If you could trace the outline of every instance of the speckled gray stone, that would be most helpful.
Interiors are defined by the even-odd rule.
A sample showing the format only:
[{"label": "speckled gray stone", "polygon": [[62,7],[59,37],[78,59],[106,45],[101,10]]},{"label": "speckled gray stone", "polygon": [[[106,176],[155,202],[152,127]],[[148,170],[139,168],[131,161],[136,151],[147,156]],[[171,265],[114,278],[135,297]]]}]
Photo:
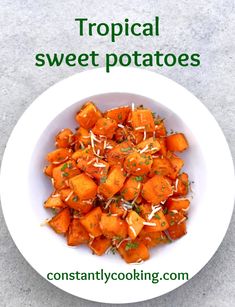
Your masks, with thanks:
[{"label": "speckled gray stone", "polygon": [[[8,137],[20,116],[39,94],[58,81],[82,70],[78,67],[38,68],[34,67],[34,54],[41,52],[87,52],[95,49],[101,54],[100,65],[104,64],[104,55],[107,51],[126,52],[137,50],[144,52],[152,52],[157,49],[167,52],[197,52],[201,54],[201,67],[152,68],[151,70],[166,75],[187,88],[203,102],[216,118],[224,132],[234,157],[235,153],[235,93],[234,89],[235,79],[235,16],[233,0],[185,0],[177,1],[131,0],[117,1],[105,0],[101,1],[87,0],[39,0],[35,1],[25,0],[1,0],[0,5],[0,128],[0,156],[2,156]],[[46,306],[54,307],[61,306],[96,306],[100,305],[74,297],[58,289],[43,279],[28,265],[15,246],[8,232],[1,213],[0,218],[0,305],[9,307]],[[204,269],[185,285],[162,297],[135,305],[141,306],[194,307],[207,306],[230,307],[235,305],[235,220],[234,215],[229,229],[223,242],[214,256]],[[98,22],[121,21],[127,16],[130,20],[143,21],[153,20],[155,15],[160,16],[160,36],[153,39],[140,37],[118,39],[116,44],[111,44],[107,37],[79,38],[74,18],[79,16],[86,17]]]}]

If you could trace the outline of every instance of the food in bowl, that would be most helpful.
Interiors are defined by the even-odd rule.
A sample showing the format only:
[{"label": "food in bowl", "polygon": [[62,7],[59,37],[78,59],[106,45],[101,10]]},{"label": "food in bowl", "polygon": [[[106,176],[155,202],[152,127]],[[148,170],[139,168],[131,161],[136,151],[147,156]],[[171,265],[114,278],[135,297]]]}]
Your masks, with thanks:
[{"label": "food in bowl", "polygon": [[185,161],[174,152],[184,152],[189,146],[185,134],[176,132],[167,133],[163,118],[142,105],[138,106],[124,106],[108,110],[102,113],[93,102],[89,101],[75,114],[75,119],[79,125],[75,132],[66,127],[55,136],[55,150],[47,154],[46,158],[48,163],[43,172],[52,180],[53,192],[45,202],[43,207],[54,210],[55,215],[46,222],[56,233],[65,235],[69,246],[78,246],[82,244],[87,244],[93,253],[100,256],[110,251],[118,253],[128,263],[139,263],[149,259],[149,250],[157,245],[167,243],[180,238],[186,234],[186,221],[190,202],[187,197],[189,190],[189,181],[188,174],[181,171]]}]

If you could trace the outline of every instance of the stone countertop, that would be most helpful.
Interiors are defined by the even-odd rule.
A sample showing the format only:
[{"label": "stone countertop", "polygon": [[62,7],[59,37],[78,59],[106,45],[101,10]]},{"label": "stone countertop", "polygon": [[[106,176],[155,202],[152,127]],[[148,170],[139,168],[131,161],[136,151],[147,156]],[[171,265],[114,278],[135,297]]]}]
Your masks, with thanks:
[{"label": "stone countertop", "polygon": [[[196,95],[211,112],[219,123],[228,141],[233,157],[235,157],[235,93],[234,89],[235,77],[235,22],[234,1],[224,0],[184,0],[180,1],[134,0],[115,1],[109,0],[98,1],[90,0],[56,0],[39,1],[21,0],[2,0],[0,4],[0,40],[1,44],[0,87],[0,157],[2,157],[7,140],[15,124],[23,112],[39,94],[58,81],[82,70],[80,67],[38,68],[34,66],[34,57],[36,53],[45,52],[81,53],[96,50],[100,53],[99,65],[104,65],[104,53],[111,50],[117,53],[130,52],[134,50],[149,52],[160,49],[166,53],[172,52],[178,54],[185,52],[201,54],[201,67],[176,67],[151,68],[150,70],[158,72],[174,80]],[[56,288],[41,277],[28,265],[15,246],[6,227],[2,214],[0,212],[0,277],[0,305],[9,307],[38,306],[97,306],[102,304],[89,302],[72,296]],[[229,229],[220,247],[208,264],[199,273],[183,286],[161,297],[135,305],[142,306],[211,307],[229,307],[235,305],[235,219],[234,214]],[[95,22],[118,22],[127,17],[134,21],[147,22],[156,16],[160,16],[160,36],[151,39],[147,37],[134,37],[117,39],[115,44],[110,43],[107,37],[79,38],[74,17],[87,17]]]}]

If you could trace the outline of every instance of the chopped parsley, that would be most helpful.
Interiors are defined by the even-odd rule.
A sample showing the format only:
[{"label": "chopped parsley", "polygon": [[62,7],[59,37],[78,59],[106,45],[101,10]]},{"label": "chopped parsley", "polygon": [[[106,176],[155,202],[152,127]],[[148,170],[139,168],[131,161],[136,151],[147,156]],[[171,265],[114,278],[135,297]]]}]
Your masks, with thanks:
[{"label": "chopped parsley", "polygon": [[100,183],[105,183],[107,179],[107,177],[101,177],[100,179]]},{"label": "chopped parsley", "polygon": [[128,242],[125,247],[126,252],[127,251],[131,249],[134,249],[138,248],[139,244],[136,242]]},{"label": "chopped parsley", "polygon": [[67,163],[64,163],[62,167],[61,166],[61,171],[63,171],[68,167]]},{"label": "chopped parsley", "polygon": [[136,175],[135,180],[139,182],[139,181],[143,181],[143,176],[137,176]]}]

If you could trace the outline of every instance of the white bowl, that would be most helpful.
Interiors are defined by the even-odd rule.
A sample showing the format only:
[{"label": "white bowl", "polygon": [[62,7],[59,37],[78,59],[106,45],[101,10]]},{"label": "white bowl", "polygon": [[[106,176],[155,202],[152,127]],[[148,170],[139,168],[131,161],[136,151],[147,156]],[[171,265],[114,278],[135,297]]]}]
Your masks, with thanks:
[{"label": "white bowl", "polygon": [[[48,272],[94,272],[102,269],[106,272],[131,272],[135,270],[153,273],[176,272],[187,272],[191,279],[209,260],[218,248],[227,230],[233,209],[234,195],[234,175],[232,159],[224,136],[214,118],[195,96],[179,85],[163,76],[143,70],[130,68],[116,68],[108,75],[102,68],[77,74],[54,85],[35,100],[22,116],[11,135],[4,155],[1,172],[1,195],[3,211],[7,225],[12,237],[21,253],[32,266],[36,270],[47,279]],[[76,128],[74,115],[88,98],[94,101],[101,110],[133,103],[150,107],[153,111],[165,118],[168,129],[185,132],[191,148],[181,155],[185,161],[185,169],[194,183],[193,188],[194,194],[187,224],[188,234],[171,244],[157,247],[151,250],[151,259],[138,266],[126,264],[118,255],[93,256],[87,247],[68,247],[64,237],[57,235],[47,226],[41,228],[40,223],[51,214],[42,206],[51,191],[51,184],[42,172],[45,154],[53,148],[55,134],[64,127]],[[187,280],[162,281],[159,274],[159,282],[155,284],[148,280],[116,281],[99,281],[57,280],[50,281],[56,286],[74,295],[94,301],[110,303],[127,303],[141,301],[159,296],[170,291],[183,284]]]}]

